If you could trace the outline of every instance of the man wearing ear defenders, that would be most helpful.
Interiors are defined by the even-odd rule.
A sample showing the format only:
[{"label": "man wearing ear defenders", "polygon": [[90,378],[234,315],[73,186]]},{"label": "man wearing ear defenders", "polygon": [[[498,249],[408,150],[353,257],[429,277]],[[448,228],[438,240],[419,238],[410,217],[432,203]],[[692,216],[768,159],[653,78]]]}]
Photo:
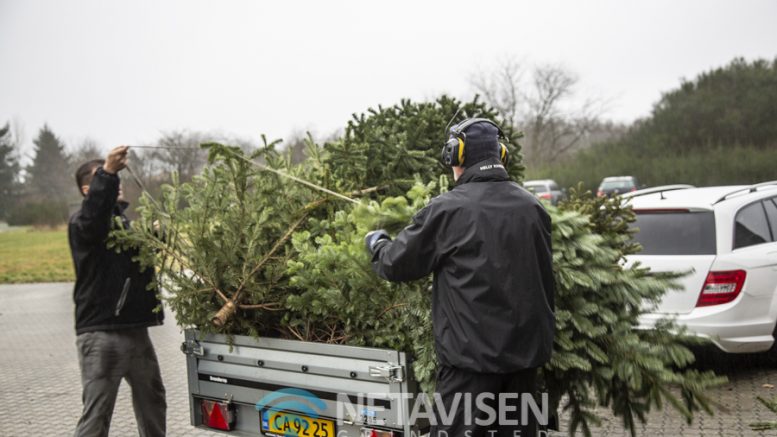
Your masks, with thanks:
[{"label": "man wearing ear defenders", "polygon": [[537,420],[544,422],[523,400],[534,393],[537,369],[550,359],[554,335],[554,284],[552,262],[550,217],[538,200],[510,179],[504,167],[508,157],[506,147],[499,142],[503,135],[497,124],[485,119],[468,119],[452,127],[449,140],[442,149],[442,162],[452,167],[456,185],[452,190],[435,198],[414,216],[411,223],[392,241],[384,230],[372,231],[364,239],[372,257],[372,268],[379,276],[390,281],[412,281],[433,273],[432,310],[436,350],[438,358],[437,387],[447,414],[437,414],[437,424],[432,426],[430,437],[465,437],[488,436],[533,437],[537,435]]}]

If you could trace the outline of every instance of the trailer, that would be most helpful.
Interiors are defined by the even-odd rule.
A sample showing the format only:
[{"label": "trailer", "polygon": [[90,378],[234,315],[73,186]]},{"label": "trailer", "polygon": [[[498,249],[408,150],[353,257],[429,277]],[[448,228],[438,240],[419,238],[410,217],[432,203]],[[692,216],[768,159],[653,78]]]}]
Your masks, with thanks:
[{"label": "trailer", "polygon": [[195,329],[186,329],[182,351],[186,354],[191,424],[196,427],[225,433],[236,436],[365,437],[419,436],[428,431],[428,417],[416,410],[419,391],[408,355],[401,351],[270,338],[211,334],[203,335]]}]

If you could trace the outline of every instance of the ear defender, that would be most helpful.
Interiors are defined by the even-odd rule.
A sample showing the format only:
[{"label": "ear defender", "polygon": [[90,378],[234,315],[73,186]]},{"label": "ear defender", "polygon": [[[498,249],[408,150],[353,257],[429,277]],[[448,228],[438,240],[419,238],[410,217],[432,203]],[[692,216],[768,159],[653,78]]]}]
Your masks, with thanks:
[{"label": "ear defender", "polygon": [[[504,138],[504,134],[499,126],[491,120],[480,118],[472,118],[463,121],[450,129],[450,136],[447,142],[443,146],[441,153],[441,162],[445,165],[450,167],[463,165],[465,158],[465,153],[466,135],[464,131],[473,124],[480,122],[486,122],[495,126],[498,130],[498,138]],[[507,165],[509,161],[509,152],[507,147],[501,141],[498,144],[500,159],[503,165]]]},{"label": "ear defender", "polygon": [[451,137],[445,144],[442,149],[441,160],[447,167],[460,166],[463,161],[464,155],[464,141],[458,137]]}]

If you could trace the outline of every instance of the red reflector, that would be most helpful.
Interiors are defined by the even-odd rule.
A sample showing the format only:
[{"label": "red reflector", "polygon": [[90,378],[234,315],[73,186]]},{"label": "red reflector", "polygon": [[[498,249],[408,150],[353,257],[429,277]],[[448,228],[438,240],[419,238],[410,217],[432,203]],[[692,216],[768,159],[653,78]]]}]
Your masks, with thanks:
[{"label": "red reflector", "polygon": [[230,431],[234,425],[236,417],[233,405],[229,403],[206,400],[201,400],[202,420],[202,424],[211,428],[216,429]]},{"label": "red reflector", "polygon": [[735,300],[742,290],[746,277],[746,272],[743,270],[730,271],[710,272],[707,277],[704,284],[696,306],[698,307],[716,305],[727,303]]}]

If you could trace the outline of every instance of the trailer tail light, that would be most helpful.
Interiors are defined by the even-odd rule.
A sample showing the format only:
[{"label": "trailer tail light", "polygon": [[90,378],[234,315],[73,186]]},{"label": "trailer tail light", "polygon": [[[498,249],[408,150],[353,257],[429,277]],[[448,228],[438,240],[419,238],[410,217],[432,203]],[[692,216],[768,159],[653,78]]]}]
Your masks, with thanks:
[{"label": "trailer tail light", "polygon": [[746,273],[743,269],[742,270],[729,271],[709,272],[696,305],[698,307],[716,305],[727,303],[735,300],[742,290],[746,277]]},{"label": "trailer tail light", "polygon": [[[388,431],[369,428],[361,428],[361,437],[394,437],[395,435],[393,431]],[[401,434],[397,434],[397,437],[401,437]]]},{"label": "trailer tail light", "polygon": [[222,402],[207,400],[201,400],[202,420],[202,424],[210,428],[228,431],[232,430],[235,424],[236,418],[235,409],[233,404],[226,402]]}]

